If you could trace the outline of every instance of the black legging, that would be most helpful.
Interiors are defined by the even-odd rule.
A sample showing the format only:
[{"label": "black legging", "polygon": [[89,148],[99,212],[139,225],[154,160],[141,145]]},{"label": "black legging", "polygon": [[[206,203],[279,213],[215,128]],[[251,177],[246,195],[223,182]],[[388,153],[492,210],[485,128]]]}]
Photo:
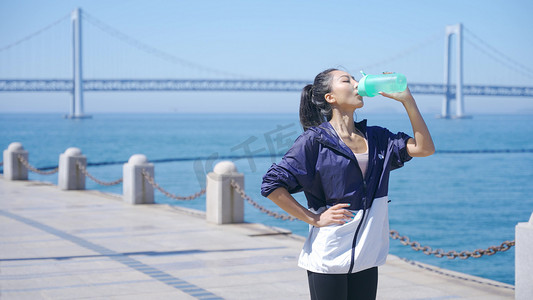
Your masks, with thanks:
[{"label": "black legging", "polygon": [[356,273],[348,274],[325,274],[308,271],[308,278],[311,297],[311,300],[317,300],[364,299],[362,300],[370,299],[374,300],[376,298],[378,278],[378,270],[376,266]]}]

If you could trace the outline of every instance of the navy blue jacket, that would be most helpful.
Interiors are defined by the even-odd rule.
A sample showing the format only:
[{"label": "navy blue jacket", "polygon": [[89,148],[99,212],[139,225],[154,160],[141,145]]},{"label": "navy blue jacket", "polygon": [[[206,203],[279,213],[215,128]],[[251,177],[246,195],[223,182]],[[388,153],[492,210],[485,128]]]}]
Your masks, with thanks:
[{"label": "navy blue jacket", "polygon": [[351,203],[350,210],[357,210],[370,208],[374,199],[388,195],[389,171],[402,167],[405,162],[411,159],[407,152],[406,145],[410,136],[402,132],[395,134],[384,128],[376,126],[366,126],[366,120],[355,123],[356,128],[364,133],[368,142],[369,160],[365,178],[364,179],[354,154],[338,136],[329,122],[308,129],[297,138],[294,144],[278,164],[273,164],[264,176],[261,188],[261,194],[266,197],[274,190],[280,187],[284,187],[291,193],[303,191],[308,201],[308,207],[316,211],[322,207],[328,207],[340,203]]}]

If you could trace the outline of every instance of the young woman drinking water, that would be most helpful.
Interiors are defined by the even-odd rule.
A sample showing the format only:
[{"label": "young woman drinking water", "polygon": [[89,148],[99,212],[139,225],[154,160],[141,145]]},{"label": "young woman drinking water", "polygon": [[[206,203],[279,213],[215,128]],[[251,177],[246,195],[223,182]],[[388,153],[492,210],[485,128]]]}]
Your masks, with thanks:
[{"label": "young woman drinking water", "polygon": [[[413,157],[425,157],[434,153],[434,145],[428,129],[408,88],[402,92],[381,95],[402,103],[410,119],[413,131],[413,137],[401,132],[395,133],[378,126],[366,126],[366,120],[354,123],[354,112],[364,106],[363,98],[357,92],[358,83],[349,73],[336,69],[328,69],[317,75],[313,84],[306,85],[302,92],[300,106],[300,121],[304,131],[278,164],[273,164],[263,178],[261,193],[287,212],[310,225],[310,231],[299,258],[299,266],[307,270],[311,299],[376,299],[378,272],[377,267],[385,263],[389,247],[388,202],[388,184],[390,171],[401,167]],[[308,208],[303,207],[290,194],[304,191]]]}]

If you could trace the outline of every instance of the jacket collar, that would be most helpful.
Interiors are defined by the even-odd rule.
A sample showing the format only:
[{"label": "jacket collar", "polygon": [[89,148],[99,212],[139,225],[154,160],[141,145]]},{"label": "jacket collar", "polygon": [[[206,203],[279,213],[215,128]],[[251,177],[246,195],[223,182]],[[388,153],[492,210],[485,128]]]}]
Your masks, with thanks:
[{"label": "jacket collar", "polygon": [[[351,150],[343,143],[332,126],[329,122],[325,122],[320,125],[314,128],[314,130],[317,134],[317,141],[327,146],[338,150],[345,154],[347,157],[355,159],[355,157]],[[367,126],[367,120],[365,119],[359,122],[354,122],[356,128],[364,134],[368,141]]]}]

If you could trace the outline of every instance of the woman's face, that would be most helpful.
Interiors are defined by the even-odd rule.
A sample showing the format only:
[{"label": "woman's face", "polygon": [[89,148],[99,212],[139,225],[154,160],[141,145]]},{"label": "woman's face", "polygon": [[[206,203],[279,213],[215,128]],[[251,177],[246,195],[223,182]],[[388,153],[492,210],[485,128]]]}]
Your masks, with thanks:
[{"label": "woman's face", "polygon": [[330,93],[326,94],[326,100],[333,106],[335,106],[341,109],[347,109],[349,110],[363,107],[364,104],[363,99],[358,93],[357,86],[358,88],[358,82],[348,73],[344,71],[336,70],[331,73],[332,77],[331,83],[331,89]]}]

